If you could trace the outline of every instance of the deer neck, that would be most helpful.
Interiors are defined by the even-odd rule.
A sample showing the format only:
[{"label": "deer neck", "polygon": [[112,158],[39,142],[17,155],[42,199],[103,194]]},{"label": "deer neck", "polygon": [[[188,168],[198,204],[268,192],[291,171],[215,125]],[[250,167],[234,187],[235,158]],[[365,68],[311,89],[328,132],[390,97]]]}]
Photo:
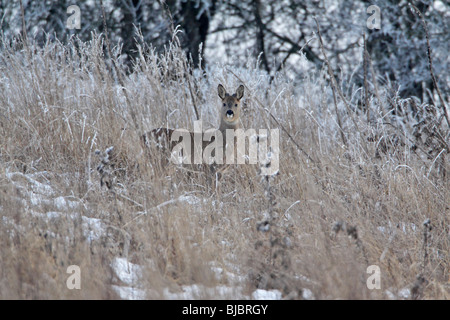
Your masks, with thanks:
[{"label": "deer neck", "polygon": [[241,127],[240,123],[241,122],[237,121],[233,123],[228,123],[224,121],[221,121],[219,128],[219,129],[224,136],[226,134],[226,129],[234,129],[232,130],[240,129]]}]

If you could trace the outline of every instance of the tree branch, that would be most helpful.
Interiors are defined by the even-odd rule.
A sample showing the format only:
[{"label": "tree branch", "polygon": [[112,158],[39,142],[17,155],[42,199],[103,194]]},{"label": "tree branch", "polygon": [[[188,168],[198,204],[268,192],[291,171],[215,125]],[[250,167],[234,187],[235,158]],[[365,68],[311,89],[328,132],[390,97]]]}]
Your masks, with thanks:
[{"label": "tree branch", "polygon": [[409,3],[415,10],[418,14],[421,19],[422,24],[424,28],[427,42],[427,52],[429,65],[429,69],[432,80],[435,88],[438,94],[439,98],[444,110],[444,116],[446,120],[449,127],[450,127],[450,122],[447,107],[439,88],[437,84],[437,81],[433,71],[431,52],[431,48],[429,40],[429,35],[427,26],[423,15],[419,9],[411,3]]}]

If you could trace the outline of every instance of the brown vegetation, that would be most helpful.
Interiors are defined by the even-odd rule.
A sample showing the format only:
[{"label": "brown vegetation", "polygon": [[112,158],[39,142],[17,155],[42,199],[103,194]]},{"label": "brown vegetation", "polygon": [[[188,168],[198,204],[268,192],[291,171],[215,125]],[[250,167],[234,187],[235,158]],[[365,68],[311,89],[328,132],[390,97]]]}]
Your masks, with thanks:
[{"label": "brown vegetation", "polygon": [[[117,75],[104,55],[99,37],[88,43],[74,42],[67,46],[50,42],[42,49],[31,46],[21,49],[6,46],[0,55],[0,299],[41,299],[108,299],[122,297],[116,287],[134,286],[150,299],[167,299],[194,284],[201,288],[192,298],[248,298],[257,289],[279,289],[283,298],[346,299],[449,299],[450,231],[448,140],[448,128],[426,106],[412,99],[402,100],[391,95],[388,88],[380,88],[379,97],[372,100],[368,116],[356,107],[330,103],[325,75],[305,78],[303,87],[295,88],[280,76],[271,81],[254,70],[234,68],[232,73],[220,66],[204,78],[189,70],[180,49],[173,45],[164,55],[158,55],[148,48],[141,48],[133,73]],[[234,89],[242,81],[246,87],[242,116],[245,128],[272,128],[282,124],[279,174],[262,177],[255,166],[231,165],[216,183],[212,183],[206,171],[190,171],[172,164],[150,162],[140,143],[142,133],[157,127],[191,128],[197,107],[202,120],[216,128],[217,84],[221,82]],[[112,147],[116,158],[111,190],[100,186],[95,150]],[[119,256],[140,267],[139,281],[130,286],[118,275],[112,264]],[[412,105],[426,116],[417,127],[393,121],[389,112],[399,119]],[[68,290],[66,268],[77,264],[81,270],[81,290]],[[366,285],[369,265],[379,265],[381,272],[381,289],[369,290]],[[342,121],[337,128],[335,120],[337,111]],[[114,70],[122,70],[119,60]],[[124,87],[117,85],[120,77]],[[217,288],[231,288],[226,292]]]}]

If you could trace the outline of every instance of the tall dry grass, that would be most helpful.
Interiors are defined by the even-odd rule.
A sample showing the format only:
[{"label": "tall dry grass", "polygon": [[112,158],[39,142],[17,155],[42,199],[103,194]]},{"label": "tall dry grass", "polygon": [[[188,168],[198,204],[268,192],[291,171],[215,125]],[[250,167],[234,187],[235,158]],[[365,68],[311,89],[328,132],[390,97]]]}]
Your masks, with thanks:
[{"label": "tall dry grass", "polygon": [[[381,87],[370,103],[368,116],[359,109],[358,88],[346,95],[352,114],[338,100],[338,108],[347,145],[343,143],[326,74],[306,75],[301,86],[295,87],[280,74],[273,81],[257,68],[257,61],[249,60],[246,66],[211,66],[205,71],[191,70],[176,41],[161,56],[149,47],[142,47],[132,73],[125,75],[118,50],[106,57],[102,37],[94,35],[90,42],[48,43],[42,48],[3,41],[0,56],[0,244],[0,298],[39,299],[112,299],[121,297],[113,287],[125,285],[113,270],[112,263],[119,256],[143,268],[136,285],[150,299],[168,298],[190,285],[200,286],[195,298],[247,298],[257,289],[278,289],[284,298],[349,299],[449,299],[449,272],[450,258],[448,152],[448,129],[439,118],[439,111],[414,99],[401,100],[387,87]],[[238,165],[230,167],[217,182],[201,169],[197,171],[149,160],[139,142],[140,135],[147,130],[162,126],[191,129],[197,111],[206,128],[218,126],[216,86],[219,82],[232,89],[242,82],[246,87],[242,120],[245,128],[277,128],[281,130],[279,175],[268,177],[258,175],[258,166]],[[100,187],[95,149],[103,150],[114,145],[113,189]],[[68,265],[79,265],[81,270],[81,290],[69,290],[66,285]],[[381,271],[381,289],[368,290],[366,283],[369,265],[378,265]],[[428,218],[431,223],[431,231],[423,224]],[[231,288],[225,295],[220,287]]]}]

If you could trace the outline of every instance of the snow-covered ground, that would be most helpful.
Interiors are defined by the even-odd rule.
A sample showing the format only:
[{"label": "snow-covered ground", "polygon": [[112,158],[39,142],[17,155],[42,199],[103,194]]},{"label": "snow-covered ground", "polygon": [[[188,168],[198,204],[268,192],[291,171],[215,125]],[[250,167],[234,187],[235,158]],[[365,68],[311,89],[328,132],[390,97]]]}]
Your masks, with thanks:
[{"label": "snow-covered ground", "polygon": [[[278,290],[269,290],[257,289],[249,295],[243,294],[243,288],[236,283],[233,287],[222,285],[211,287],[207,287],[195,284],[182,286],[180,291],[174,292],[167,288],[163,289],[162,298],[172,300],[192,300],[206,296],[210,297],[214,297],[218,299],[263,300],[278,300],[282,299],[282,293]],[[152,290],[144,288],[139,284],[139,280],[142,274],[142,266],[131,263],[124,258],[115,258],[111,265],[117,278],[124,284],[120,285],[113,285],[113,289],[117,292],[122,299],[137,300],[147,298],[147,291],[151,295],[158,294]],[[232,283],[243,277],[230,272],[226,272],[228,277]],[[303,294],[303,299],[313,299],[313,295],[311,291],[305,290]],[[220,268],[212,267],[217,277],[222,277],[224,271]]]},{"label": "snow-covered ground", "polygon": [[[117,256],[112,260],[110,264],[115,276],[112,286],[113,290],[123,299],[137,300],[155,297],[172,300],[177,299],[189,300],[205,297],[213,297],[217,299],[268,300],[277,300],[282,299],[282,293],[278,290],[269,290],[257,289],[249,295],[244,294],[243,285],[246,279],[238,273],[238,268],[229,268],[235,272],[227,271],[217,266],[214,260],[210,262],[211,269],[218,281],[225,276],[228,281],[228,285],[220,284],[209,288],[199,284],[183,285],[176,291],[170,288],[165,288],[160,292],[144,287],[141,280],[144,266],[132,263],[125,258]],[[106,231],[107,226],[102,219],[88,217],[82,214],[80,209],[84,208],[83,212],[89,211],[88,205],[84,200],[69,196],[61,196],[46,177],[47,172],[41,172],[26,174],[19,172],[7,172],[6,177],[20,192],[21,197],[16,198],[23,206],[26,214],[50,224],[62,219],[77,221],[83,236],[89,242],[98,240]],[[180,202],[195,206],[200,205],[204,202],[201,198],[191,195],[185,195],[160,204],[161,207]],[[12,230],[17,230],[21,228],[10,218],[3,216],[1,222]],[[303,298],[312,298],[312,292],[306,292]],[[49,236],[58,237],[50,229]]]},{"label": "snow-covered ground", "polygon": [[[209,287],[199,284],[183,285],[175,290],[168,287],[158,291],[144,286],[145,281],[141,281],[144,274],[143,270],[146,266],[136,264],[129,261],[126,257],[116,256],[110,264],[114,274],[112,289],[123,299],[136,300],[152,298],[173,300],[177,299],[190,300],[208,297],[219,299],[264,300],[279,300],[284,298],[281,291],[257,289],[249,294],[245,294],[244,285],[247,279],[245,275],[240,274],[238,267],[231,264],[226,269],[217,265],[216,261],[210,261],[209,265],[219,284],[221,279],[227,278],[227,285],[221,284]],[[50,225],[63,219],[76,221],[81,230],[81,234],[88,242],[97,241],[106,233],[107,225],[102,219],[89,217],[80,212],[89,212],[88,204],[84,200],[69,196],[61,196],[46,177],[47,172],[39,172],[26,174],[19,172],[6,172],[6,178],[21,192],[17,199],[23,206],[25,213]],[[418,232],[417,226],[411,223],[401,223],[394,225],[389,221],[387,225],[377,227],[379,232],[393,240],[397,231],[405,234]],[[184,195],[160,204],[159,208],[177,203],[184,203],[191,206],[203,206],[207,200],[193,195]],[[412,291],[406,287],[399,290],[390,288],[385,290],[386,297],[390,299],[409,299]],[[3,216],[0,222],[8,227],[12,236],[16,230],[20,232],[21,228],[13,219]],[[315,299],[314,294],[308,289],[303,288],[301,299],[310,300]],[[58,237],[49,229],[48,234],[53,237]],[[304,281],[311,282],[305,276]]]}]

